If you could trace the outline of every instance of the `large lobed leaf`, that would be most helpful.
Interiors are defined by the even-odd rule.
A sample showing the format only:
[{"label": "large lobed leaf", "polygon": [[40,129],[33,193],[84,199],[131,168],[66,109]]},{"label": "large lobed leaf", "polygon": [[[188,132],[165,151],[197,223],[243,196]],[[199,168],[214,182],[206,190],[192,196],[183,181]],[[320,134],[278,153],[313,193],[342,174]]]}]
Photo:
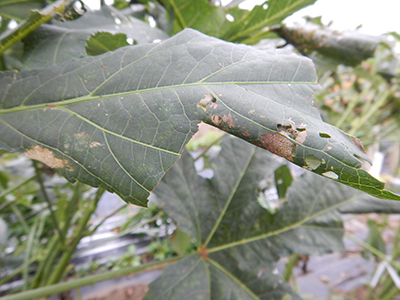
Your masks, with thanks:
[{"label": "large lobed leaf", "polygon": [[0,147],[8,151],[18,152],[56,168],[70,181],[79,180],[93,186],[101,186],[121,196],[125,201],[145,206],[148,196],[168,169],[178,160],[186,144],[195,132],[200,121],[206,122],[285,158],[303,167],[379,197],[395,199],[399,197],[383,189],[385,185],[361,169],[361,158],[367,159],[358,141],[323,121],[313,103],[313,93],[318,88],[314,67],[310,59],[278,51],[262,51],[246,45],[236,45],[212,38],[193,30],[185,30],[173,37],[159,43],[125,47],[107,54],[69,61],[64,64],[36,70],[1,73],[0,78]]},{"label": "large lobed leaf", "polygon": [[[257,200],[260,192],[258,188],[261,181],[270,178],[281,162],[267,152],[229,136],[223,139],[220,152],[210,163],[214,173],[213,179],[205,179],[196,174],[194,161],[188,153],[184,152],[181,159],[165,176],[158,187],[154,191],[162,208],[176,221],[179,228],[189,234],[196,243],[198,252],[167,268],[162,276],[150,285],[150,290],[145,299],[180,299],[189,294],[191,299],[229,299],[233,295],[239,295],[236,299],[301,299],[284,282],[275,269],[274,263],[281,257],[295,253],[310,254],[319,254],[343,249],[342,241],[343,229],[342,222],[338,212],[342,207],[349,212],[351,203],[361,200],[366,200],[364,194],[347,187],[308,172],[293,182],[286,194],[287,201],[283,203],[276,213],[272,214],[261,206]],[[368,196],[372,207],[385,201]],[[400,202],[393,202],[396,211],[400,210]],[[364,204],[364,210],[371,209]]]}]

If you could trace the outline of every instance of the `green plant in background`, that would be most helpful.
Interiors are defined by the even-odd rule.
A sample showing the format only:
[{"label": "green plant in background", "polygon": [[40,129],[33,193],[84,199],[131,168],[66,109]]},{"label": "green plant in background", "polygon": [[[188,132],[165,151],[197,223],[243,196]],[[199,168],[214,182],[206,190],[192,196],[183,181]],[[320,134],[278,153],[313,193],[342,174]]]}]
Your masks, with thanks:
[{"label": "green plant in background", "polygon": [[[354,66],[354,70],[336,69],[322,75],[323,91],[316,96],[323,103],[328,121],[370,141],[382,137],[388,123],[397,128],[387,110],[397,111],[392,99],[398,100],[397,72],[385,72],[385,77],[376,77],[377,69],[359,66],[360,62],[372,57],[383,40],[356,35],[343,40],[361,51],[352,54],[335,39],[335,33],[324,29],[324,35],[332,36],[327,48],[320,47],[318,30],[294,30],[280,25],[283,19],[299,9],[315,2],[310,0],[285,1],[270,0],[248,12],[237,7],[241,1],[234,1],[226,7],[212,5],[207,1],[144,1],[135,12],[119,1],[114,4],[120,11],[106,5],[98,12],[88,12],[72,21],[65,21],[75,15],[71,1],[58,1],[30,15],[13,30],[6,30],[10,19],[21,20],[14,12],[14,1],[0,7],[4,32],[0,39],[3,71],[0,75],[0,147],[11,152],[16,152],[55,168],[70,182],[49,186],[52,177],[45,174],[42,165],[36,162],[31,176],[9,184],[3,178],[4,217],[18,219],[23,263],[4,282],[21,273],[24,279],[23,292],[4,299],[30,299],[112,278],[174,264],[165,268],[163,275],[151,285],[146,299],[177,299],[189,295],[206,299],[225,298],[233,294],[244,299],[302,299],[275,270],[275,263],[280,257],[301,254],[310,255],[342,250],[343,228],[339,213],[398,212],[400,204],[372,197],[399,200],[400,196],[384,189],[384,185],[361,168],[362,160],[369,160],[358,139],[322,121],[313,97],[318,88],[313,62],[288,50],[264,49],[229,42],[253,44],[267,38],[281,36],[315,61],[322,56]],[[167,244],[156,241],[149,248],[160,261],[137,266],[136,256],[125,256],[113,270],[58,284],[75,268],[69,263],[80,240],[97,229],[89,227],[89,221],[104,190],[115,192],[125,201],[145,207],[150,192],[159,184],[154,191],[159,206],[176,225],[177,229]],[[240,138],[222,137],[219,154],[202,153],[206,166],[213,171],[212,179],[204,179],[196,173],[193,160],[184,148],[202,121]],[[20,190],[29,182],[35,190],[27,193],[30,203],[4,197]],[[293,178],[283,158],[311,172]],[[133,227],[154,222],[158,214],[132,222]],[[346,75],[355,72],[354,78],[350,75],[351,88],[345,87]],[[310,46],[311,39],[299,34],[310,34],[317,41]],[[152,27],[142,20],[154,20],[156,27]],[[276,202],[270,192],[277,186]],[[22,37],[24,52],[18,51]],[[336,181],[370,194],[358,192]],[[57,18],[46,24],[55,13]],[[100,188],[91,190],[85,184]],[[133,229],[128,224],[123,232]]]}]

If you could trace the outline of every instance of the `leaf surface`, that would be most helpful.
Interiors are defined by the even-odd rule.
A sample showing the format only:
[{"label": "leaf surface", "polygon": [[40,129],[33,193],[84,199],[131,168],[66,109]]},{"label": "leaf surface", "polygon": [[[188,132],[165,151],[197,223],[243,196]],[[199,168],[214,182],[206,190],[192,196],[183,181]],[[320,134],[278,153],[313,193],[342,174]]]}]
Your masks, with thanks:
[{"label": "leaf surface", "polygon": [[318,111],[313,105],[313,92],[318,89],[314,67],[309,59],[279,51],[261,51],[249,46],[232,44],[205,35],[193,30],[186,30],[160,43],[126,47],[95,57],[87,57],[44,69],[1,73],[0,78],[0,147],[8,151],[18,152],[56,168],[70,181],[79,180],[93,186],[101,186],[120,195],[125,201],[146,206],[147,198],[164,174],[179,158],[186,144],[197,129],[197,123],[203,121],[239,137],[312,171],[377,196],[395,199],[399,197],[383,189],[385,185],[361,169],[361,158],[368,159],[355,139],[322,121]]}]

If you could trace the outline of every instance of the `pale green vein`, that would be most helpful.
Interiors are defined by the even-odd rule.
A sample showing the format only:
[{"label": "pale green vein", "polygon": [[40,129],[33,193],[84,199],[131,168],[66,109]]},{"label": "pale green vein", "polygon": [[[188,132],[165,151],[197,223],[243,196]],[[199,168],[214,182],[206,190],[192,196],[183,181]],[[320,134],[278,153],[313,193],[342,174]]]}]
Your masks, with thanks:
[{"label": "pale green vein", "polygon": [[116,162],[128,177],[138,185],[146,191],[150,193],[151,191],[146,188],[133,177],[125,168],[120,162],[116,156],[115,155],[108,141],[106,134],[103,132],[104,137],[107,147],[109,150],[109,151]]},{"label": "pale green vein", "polygon": [[215,232],[218,228],[222,220],[225,215],[228,208],[231,202],[244,175],[253,157],[254,151],[255,153],[255,148],[251,148],[251,153],[248,157],[240,173],[237,178],[237,179],[225,204],[218,217],[206,240],[202,246],[206,248],[208,244],[213,236]]},{"label": "pale green vein", "polygon": [[207,258],[207,261],[212,265],[223,273],[234,282],[237,284],[240,289],[244,291],[255,300],[261,300],[260,298],[249,289],[245,283],[244,283],[239,279],[213,259]]},{"label": "pale green vein", "polygon": [[110,130],[104,128],[88,119],[69,109],[64,107],[58,107],[58,109],[60,109],[78,118],[84,122],[90,125],[104,133],[107,133],[114,136],[128,141],[145,147],[154,150],[159,151],[175,156],[180,156],[180,153],[176,153],[168,150],[144,143],[139,141],[134,140],[124,136],[116,133]]},{"label": "pale green vein", "polygon": [[115,93],[113,94],[106,94],[95,96],[87,95],[75,98],[50,102],[43,103],[30,105],[26,106],[18,106],[10,108],[4,109],[0,109],[0,115],[3,114],[20,111],[24,111],[32,109],[37,109],[41,108],[43,109],[50,106],[63,106],[71,104],[81,103],[87,101],[97,100],[101,99],[101,100],[109,98],[149,92],[170,89],[199,86],[203,87],[217,85],[215,86],[222,85],[254,85],[281,84],[297,84],[316,85],[319,83],[313,82],[297,82],[283,81],[285,82],[277,81],[265,81],[247,82],[233,81],[231,82],[212,82],[180,84],[158,87],[136,90]]},{"label": "pale green vein", "polygon": [[[195,215],[196,222],[197,240],[201,245],[202,241],[202,234],[201,229],[202,229],[199,215],[199,211],[196,206],[195,204],[195,200],[193,197],[193,193],[191,192],[189,192],[189,202],[192,209]],[[189,191],[191,191],[191,187],[188,181],[188,177],[182,172],[182,178],[184,181]]]},{"label": "pale green vein", "polygon": [[297,222],[291,224],[282,228],[263,234],[258,235],[253,237],[241,239],[241,240],[229,243],[223,245],[208,249],[207,252],[210,253],[216,252],[252,242],[258,241],[273,236],[275,236],[300,227],[305,223],[317,217],[335,209],[343,205],[356,199],[357,196],[353,196],[343,201],[337,203],[324,209],[322,209],[313,214],[311,214],[302,219]]},{"label": "pale green vein", "polygon": [[[229,38],[230,41],[234,41],[236,39],[247,35],[259,29],[261,29],[269,25],[273,25],[278,22],[277,21],[275,21],[283,18],[288,15],[291,10],[293,10],[296,5],[303,5],[303,3],[307,3],[310,1],[303,1],[299,2],[294,2],[294,5],[288,5],[273,14],[273,18],[268,15],[264,18],[263,22],[258,23],[253,25],[253,26],[246,28],[246,24],[239,29],[236,34]],[[272,7],[268,7],[267,11],[271,12],[272,11]],[[251,14],[247,15],[248,16]]]},{"label": "pale green vein", "polygon": [[[172,284],[167,288],[165,288],[161,294],[160,293],[159,297],[153,299],[166,299],[164,298],[159,298],[161,297],[165,297],[165,295],[166,293],[174,288],[184,280],[188,276],[189,276],[201,261],[202,260],[200,256],[197,261],[193,264],[192,268],[190,269],[186,272],[185,273],[183,277],[179,278],[179,280],[173,284]],[[179,274],[181,274],[181,272],[176,272]]]}]

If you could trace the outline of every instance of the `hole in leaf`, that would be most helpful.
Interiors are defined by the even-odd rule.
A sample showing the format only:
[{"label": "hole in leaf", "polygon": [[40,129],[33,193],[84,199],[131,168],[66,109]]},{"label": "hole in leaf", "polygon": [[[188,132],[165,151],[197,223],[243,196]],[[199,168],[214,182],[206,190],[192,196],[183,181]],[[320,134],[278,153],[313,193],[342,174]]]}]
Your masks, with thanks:
[{"label": "hole in leaf", "polygon": [[304,166],[308,169],[314,170],[318,168],[321,165],[322,161],[322,160],[315,156],[311,154],[309,155],[307,155],[305,159],[306,163],[306,166]]},{"label": "hole in leaf", "polygon": [[292,130],[292,125],[290,123],[282,124],[278,123],[280,124],[277,124],[277,130],[280,131],[290,131],[291,128]]},{"label": "hole in leaf", "polygon": [[155,28],[157,24],[156,19],[155,21],[154,17],[150,16],[146,17],[148,18],[148,23],[150,27]]},{"label": "hole in leaf", "polygon": [[230,22],[234,22],[235,20],[235,18],[230,14],[226,14],[226,19]]},{"label": "hole in leaf", "polygon": [[339,177],[337,174],[332,171],[329,171],[321,174],[324,176],[332,179],[338,179]]},{"label": "hole in leaf", "polygon": [[206,110],[207,105],[211,102],[215,103],[217,101],[215,97],[212,94],[208,94],[197,103],[197,107],[201,107],[205,112]]},{"label": "hole in leaf", "polygon": [[324,133],[319,133],[319,136],[323,138],[330,138],[332,137],[328,134]]}]

